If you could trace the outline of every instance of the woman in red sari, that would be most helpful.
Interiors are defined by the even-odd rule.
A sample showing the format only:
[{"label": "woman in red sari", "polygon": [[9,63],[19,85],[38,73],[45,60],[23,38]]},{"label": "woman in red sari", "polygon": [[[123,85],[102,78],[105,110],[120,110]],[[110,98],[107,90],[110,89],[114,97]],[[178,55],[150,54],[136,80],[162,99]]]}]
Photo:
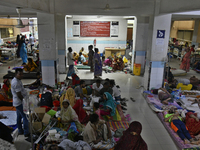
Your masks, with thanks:
[{"label": "woman in red sari", "polygon": [[83,108],[83,101],[84,100],[80,99],[76,101],[76,103],[73,107],[73,108],[78,116],[80,123],[84,124],[88,122],[89,121],[89,117],[86,112]]},{"label": "woman in red sari", "polygon": [[142,139],[141,135],[140,135],[142,130],[142,126],[139,122],[135,121],[131,123],[129,127],[126,131],[124,131],[123,135],[117,143],[115,147],[115,150],[146,150],[148,149],[147,146],[146,142]]},{"label": "woman in red sari", "polygon": [[200,122],[198,116],[197,118],[197,113],[189,112],[185,114],[187,115],[186,116],[185,123],[192,138],[193,137],[194,139],[194,136],[198,135],[200,132]]},{"label": "woman in red sari", "polygon": [[190,47],[186,48],[186,52],[187,52],[183,57],[182,62],[180,66],[180,69],[185,70],[187,72],[189,72],[190,68],[190,58],[191,52],[189,48]]}]

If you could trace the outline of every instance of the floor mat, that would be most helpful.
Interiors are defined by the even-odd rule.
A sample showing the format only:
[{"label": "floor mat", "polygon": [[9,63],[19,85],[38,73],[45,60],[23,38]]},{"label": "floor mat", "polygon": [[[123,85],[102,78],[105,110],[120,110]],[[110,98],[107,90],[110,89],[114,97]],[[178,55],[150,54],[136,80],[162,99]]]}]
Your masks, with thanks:
[{"label": "floor mat", "polygon": [[109,127],[115,130],[120,129],[118,128],[122,128],[126,130],[127,128],[128,130],[129,124],[127,121],[108,121]]}]

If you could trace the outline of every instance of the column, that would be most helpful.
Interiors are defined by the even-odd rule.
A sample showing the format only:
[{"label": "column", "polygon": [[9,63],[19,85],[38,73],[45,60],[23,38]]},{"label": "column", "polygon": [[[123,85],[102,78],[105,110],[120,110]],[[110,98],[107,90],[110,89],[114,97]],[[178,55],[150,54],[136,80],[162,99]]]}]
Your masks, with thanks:
[{"label": "column", "polygon": [[141,64],[141,74],[143,74],[144,73],[145,59],[147,48],[148,33],[149,23],[149,18],[147,17],[137,17],[137,23],[136,36],[135,55],[135,63],[137,64]]},{"label": "column", "polygon": [[66,72],[66,47],[65,32],[66,32],[65,29],[65,15],[56,15],[56,37],[58,52],[58,70],[59,74],[65,74]]},{"label": "column", "polygon": [[197,48],[199,44],[197,41],[198,33],[199,23],[199,19],[195,19],[195,21],[193,33],[192,41],[192,45],[195,45]]},{"label": "column", "polygon": [[41,13],[37,13],[38,23],[38,28],[39,46],[39,55],[41,62],[42,77],[42,81],[43,83],[51,86],[55,86],[55,84],[57,81],[57,70],[58,64],[57,66],[58,59],[57,61],[58,56],[58,52],[56,46],[56,38],[55,19],[55,15],[53,14]]},{"label": "column", "polygon": [[167,59],[168,44],[170,32],[171,20],[171,14],[166,14],[168,15],[151,16],[150,18],[149,27],[148,35],[149,33],[147,44],[147,56],[145,69],[144,80],[144,88],[148,90],[152,88],[159,88],[163,86],[163,80],[165,68],[165,66]]}]

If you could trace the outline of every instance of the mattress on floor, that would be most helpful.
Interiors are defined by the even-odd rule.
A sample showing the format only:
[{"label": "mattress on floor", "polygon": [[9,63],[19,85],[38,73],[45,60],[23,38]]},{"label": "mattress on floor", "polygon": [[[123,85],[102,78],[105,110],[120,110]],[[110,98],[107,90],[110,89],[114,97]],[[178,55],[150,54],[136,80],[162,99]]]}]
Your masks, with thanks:
[{"label": "mattress on floor", "polygon": [[200,145],[194,145],[188,144],[184,144],[183,140],[179,137],[177,133],[175,133],[173,129],[171,127],[169,123],[164,121],[164,117],[162,113],[158,113],[158,115],[157,113],[158,117],[165,127],[172,138],[177,146],[180,150],[194,150],[196,147],[196,149],[200,149]]},{"label": "mattress on floor", "polygon": [[[23,73],[23,79],[37,79],[36,72],[31,72],[29,73]],[[15,73],[11,72],[3,76],[3,79],[13,79],[15,77]]]},{"label": "mattress on floor", "polygon": [[176,70],[171,70],[172,74],[176,77],[177,76],[185,76],[187,74],[184,70],[178,69]]},{"label": "mattress on floor", "polygon": [[0,119],[0,121],[4,124],[8,126],[12,125],[16,125],[17,115],[16,116],[16,111],[0,111],[0,114],[4,115],[2,116],[7,116],[7,119]]},{"label": "mattress on floor", "polygon": [[16,111],[16,108],[13,106],[0,106],[0,111]]},{"label": "mattress on floor", "polygon": [[175,101],[172,103],[168,102],[170,103],[167,105],[162,104],[158,97],[158,95],[153,94],[149,91],[144,91],[145,94],[146,92],[145,98],[148,104],[150,104],[150,108],[154,111],[157,112],[161,112],[161,110],[168,110],[172,107],[176,107],[178,109],[183,109],[182,107],[178,105],[176,101]]},{"label": "mattress on floor", "polygon": [[84,65],[76,65],[75,67],[78,69],[85,69],[89,70],[90,68],[90,66]]},{"label": "mattress on floor", "polygon": [[129,124],[127,121],[108,121],[108,123],[109,127],[115,130],[120,129],[118,128],[122,128],[126,130],[127,128],[128,130]]}]

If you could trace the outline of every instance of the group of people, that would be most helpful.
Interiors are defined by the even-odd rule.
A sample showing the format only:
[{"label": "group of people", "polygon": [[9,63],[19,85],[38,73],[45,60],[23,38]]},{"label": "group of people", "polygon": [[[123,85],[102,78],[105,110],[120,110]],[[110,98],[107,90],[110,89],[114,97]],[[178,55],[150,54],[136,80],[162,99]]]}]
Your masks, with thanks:
[{"label": "group of people", "polygon": [[[112,138],[112,132],[107,122],[101,119],[105,116],[113,117],[116,113],[116,108],[118,103],[117,103],[121,96],[119,93],[115,93],[115,89],[116,87],[113,81],[106,82],[102,85],[100,80],[96,80],[96,82],[92,84],[92,95],[95,96],[100,97],[99,102],[93,103],[93,113],[89,115],[83,108],[83,101],[86,100],[90,105],[91,101],[88,95],[83,93],[83,89],[85,86],[85,81],[81,80],[79,85],[74,88],[70,87],[64,92],[60,98],[61,116],[60,121],[64,129],[68,129],[73,121],[74,122],[79,132],[82,132],[83,137],[83,141],[87,142],[91,146],[95,145],[102,141],[106,141],[108,139]],[[115,145],[115,149],[119,150],[132,149],[142,149],[146,150],[147,146],[143,139],[142,139],[140,135],[142,128],[141,124],[138,122],[132,122],[129,128],[125,131],[123,135],[120,139]],[[54,145],[55,147],[59,147],[63,148],[62,145],[65,144],[61,142],[59,145]],[[124,148],[124,142],[127,144]],[[86,123],[86,126],[82,125]],[[65,142],[67,141],[62,141]]]},{"label": "group of people", "polygon": [[67,79],[73,72],[74,74],[74,64],[81,64],[90,66],[90,71],[93,72],[94,72],[94,78],[100,78],[98,77],[102,76],[102,71],[105,66],[112,67],[112,71],[118,71],[116,70],[123,71],[124,67],[124,63],[122,57],[117,57],[115,54],[114,60],[111,56],[106,59],[105,60],[105,56],[100,57],[99,50],[100,49],[96,48],[93,51],[93,45],[89,45],[88,48],[89,53],[87,54],[88,60],[86,58],[86,53],[83,47],[80,51],[79,54],[75,52],[72,55],[72,49],[70,46],[68,49],[68,55],[67,53],[68,58],[69,72],[68,70]]}]

